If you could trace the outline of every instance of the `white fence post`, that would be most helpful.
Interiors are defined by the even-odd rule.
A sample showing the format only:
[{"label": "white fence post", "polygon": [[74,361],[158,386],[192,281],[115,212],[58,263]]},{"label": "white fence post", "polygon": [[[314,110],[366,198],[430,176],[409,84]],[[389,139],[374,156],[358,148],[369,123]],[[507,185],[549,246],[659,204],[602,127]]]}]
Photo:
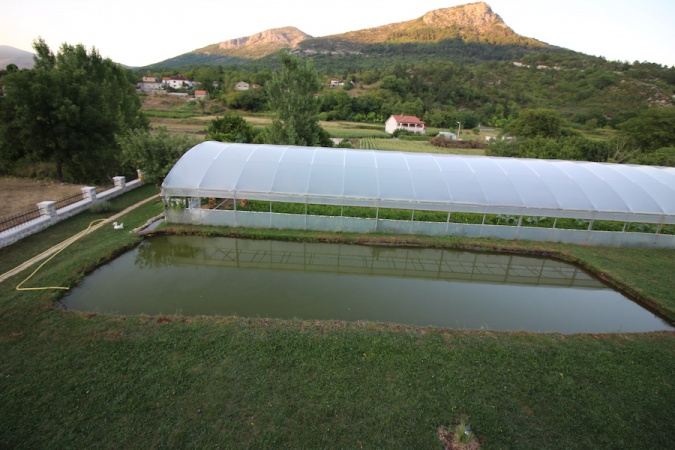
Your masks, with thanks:
[{"label": "white fence post", "polygon": [[96,189],[95,187],[83,187],[81,189],[83,196],[84,199],[89,201],[91,202],[95,202],[97,198]]},{"label": "white fence post", "polygon": [[118,177],[113,177],[114,185],[116,188],[120,188],[123,190],[125,189],[126,185],[125,177],[123,176],[116,176]]},{"label": "white fence post", "polygon": [[44,201],[36,204],[40,212],[41,216],[51,218],[56,217],[56,201]]}]

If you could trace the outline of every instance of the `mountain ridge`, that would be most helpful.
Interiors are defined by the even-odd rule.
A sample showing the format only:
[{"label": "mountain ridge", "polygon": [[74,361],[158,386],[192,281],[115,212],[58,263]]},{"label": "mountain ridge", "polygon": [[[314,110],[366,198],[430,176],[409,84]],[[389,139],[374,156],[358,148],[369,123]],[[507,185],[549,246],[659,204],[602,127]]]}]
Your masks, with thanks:
[{"label": "mountain ridge", "polygon": [[277,28],[266,30],[249,36],[232,39],[214,44],[195,50],[189,53],[196,53],[252,59],[263,57],[276,52],[285,48],[295,48],[300,42],[313,37],[305,33],[295,27],[287,26],[288,27]]},{"label": "mountain ridge", "polygon": [[479,42],[498,43],[489,41],[499,40],[501,44],[508,43],[528,43],[532,45],[547,45],[536,40],[518,35],[508,26],[498,14],[494,13],[489,5],[483,1],[468,4],[433,10],[416,19],[360,30],[328,36],[324,38],[355,41],[360,43],[409,42],[419,42],[438,41],[442,39],[460,39],[466,42]]},{"label": "mountain ridge", "polygon": [[263,31],[250,36],[236,38],[207,46],[188,53],[233,57],[248,59],[259,59],[283,49],[296,50],[308,53],[360,53],[367,44],[387,44],[433,42],[449,39],[458,39],[464,42],[474,42],[499,45],[510,44],[545,48],[548,44],[516,34],[486,2],[476,2],[463,5],[433,10],[416,19],[338,34],[315,38],[294,27],[277,28]]},{"label": "mountain ridge", "polygon": [[19,69],[32,68],[34,63],[33,58],[35,54],[7,45],[0,45],[0,69],[5,69],[8,64],[15,64]]}]

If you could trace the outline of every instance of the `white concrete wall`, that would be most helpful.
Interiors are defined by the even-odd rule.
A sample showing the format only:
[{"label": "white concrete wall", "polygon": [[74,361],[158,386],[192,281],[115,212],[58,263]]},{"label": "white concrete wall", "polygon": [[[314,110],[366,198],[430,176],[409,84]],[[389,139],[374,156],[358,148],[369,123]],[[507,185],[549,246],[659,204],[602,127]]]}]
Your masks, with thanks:
[{"label": "white concrete wall", "polygon": [[56,202],[39,202],[38,206],[41,212],[41,217],[4,231],[0,233],[0,248],[7,246],[24,238],[40,231],[90,208],[95,203],[117,197],[123,193],[136,188],[142,185],[141,179],[137,179],[126,184],[125,177],[114,177],[115,185],[114,187],[98,194],[95,192],[95,188],[86,187],[82,188],[83,200],[64,207],[57,210],[55,207]]}]

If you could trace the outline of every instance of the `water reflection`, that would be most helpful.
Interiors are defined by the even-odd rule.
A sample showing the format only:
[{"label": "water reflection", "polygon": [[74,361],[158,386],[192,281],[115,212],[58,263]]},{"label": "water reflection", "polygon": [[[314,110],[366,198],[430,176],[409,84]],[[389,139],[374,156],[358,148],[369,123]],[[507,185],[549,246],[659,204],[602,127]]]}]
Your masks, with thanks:
[{"label": "water reflection", "polygon": [[349,245],[304,243],[176,236],[148,238],[141,246],[98,269],[62,300],[63,306],[76,310],[123,314],[237,315],[247,317],[298,318],[312,320],[380,321],[420,325],[432,325],[452,328],[572,332],[627,332],[672,329],[668,324],[575,266],[549,259],[521,256],[416,248],[372,247]]},{"label": "water reflection", "polygon": [[223,238],[192,237],[189,241],[179,235],[160,238],[166,241],[160,245],[159,240],[144,243],[139,249],[134,263],[140,268],[180,265],[246,268],[389,276],[546,286],[561,286],[600,289],[607,289],[604,284],[579,268],[560,261],[517,255],[497,254],[420,248],[374,247],[340,244],[305,243]]}]

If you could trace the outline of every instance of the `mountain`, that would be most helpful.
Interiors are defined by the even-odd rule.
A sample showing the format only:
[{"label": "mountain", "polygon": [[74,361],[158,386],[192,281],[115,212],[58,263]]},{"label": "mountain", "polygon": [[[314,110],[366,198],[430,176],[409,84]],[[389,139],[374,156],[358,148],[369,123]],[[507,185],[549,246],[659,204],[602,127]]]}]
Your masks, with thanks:
[{"label": "mountain", "polygon": [[312,37],[294,27],[289,27],[280,28],[267,30],[247,37],[242,37],[210,45],[200,49],[195,50],[191,53],[250,59],[255,59],[266,56],[286,48],[295,48],[301,42]]},{"label": "mountain", "polygon": [[496,45],[504,45],[511,44],[538,47],[549,47],[545,43],[518,35],[502,20],[500,16],[494,13],[489,5],[483,2],[478,2],[449,8],[434,10],[417,19],[378,27],[329,36],[319,40],[325,40],[356,44],[365,44],[438,42],[444,40],[460,40],[466,43],[472,42]]},{"label": "mountain", "polygon": [[8,64],[15,64],[19,69],[28,68],[32,68],[34,63],[33,58],[34,54],[29,52],[5,45],[0,45],[0,69],[5,69]]},{"label": "mountain", "polygon": [[[417,19],[334,35],[315,38],[294,27],[286,27],[264,31],[251,36],[220,42],[153,65],[153,66],[174,67],[193,64],[223,64],[258,60],[284,49],[311,55],[342,55],[349,54],[388,55],[405,53],[412,56],[423,54],[434,54],[439,57],[458,55],[473,57],[477,54],[486,54],[485,59],[492,59],[500,52],[499,48],[509,46],[509,51],[496,59],[504,59],[512,56],[521,57],[525,54],[545,50],[560,50],[538,40],[517,35],[484,1],[431,11]],[[463,49],[468,45],[470,50]]]}]

